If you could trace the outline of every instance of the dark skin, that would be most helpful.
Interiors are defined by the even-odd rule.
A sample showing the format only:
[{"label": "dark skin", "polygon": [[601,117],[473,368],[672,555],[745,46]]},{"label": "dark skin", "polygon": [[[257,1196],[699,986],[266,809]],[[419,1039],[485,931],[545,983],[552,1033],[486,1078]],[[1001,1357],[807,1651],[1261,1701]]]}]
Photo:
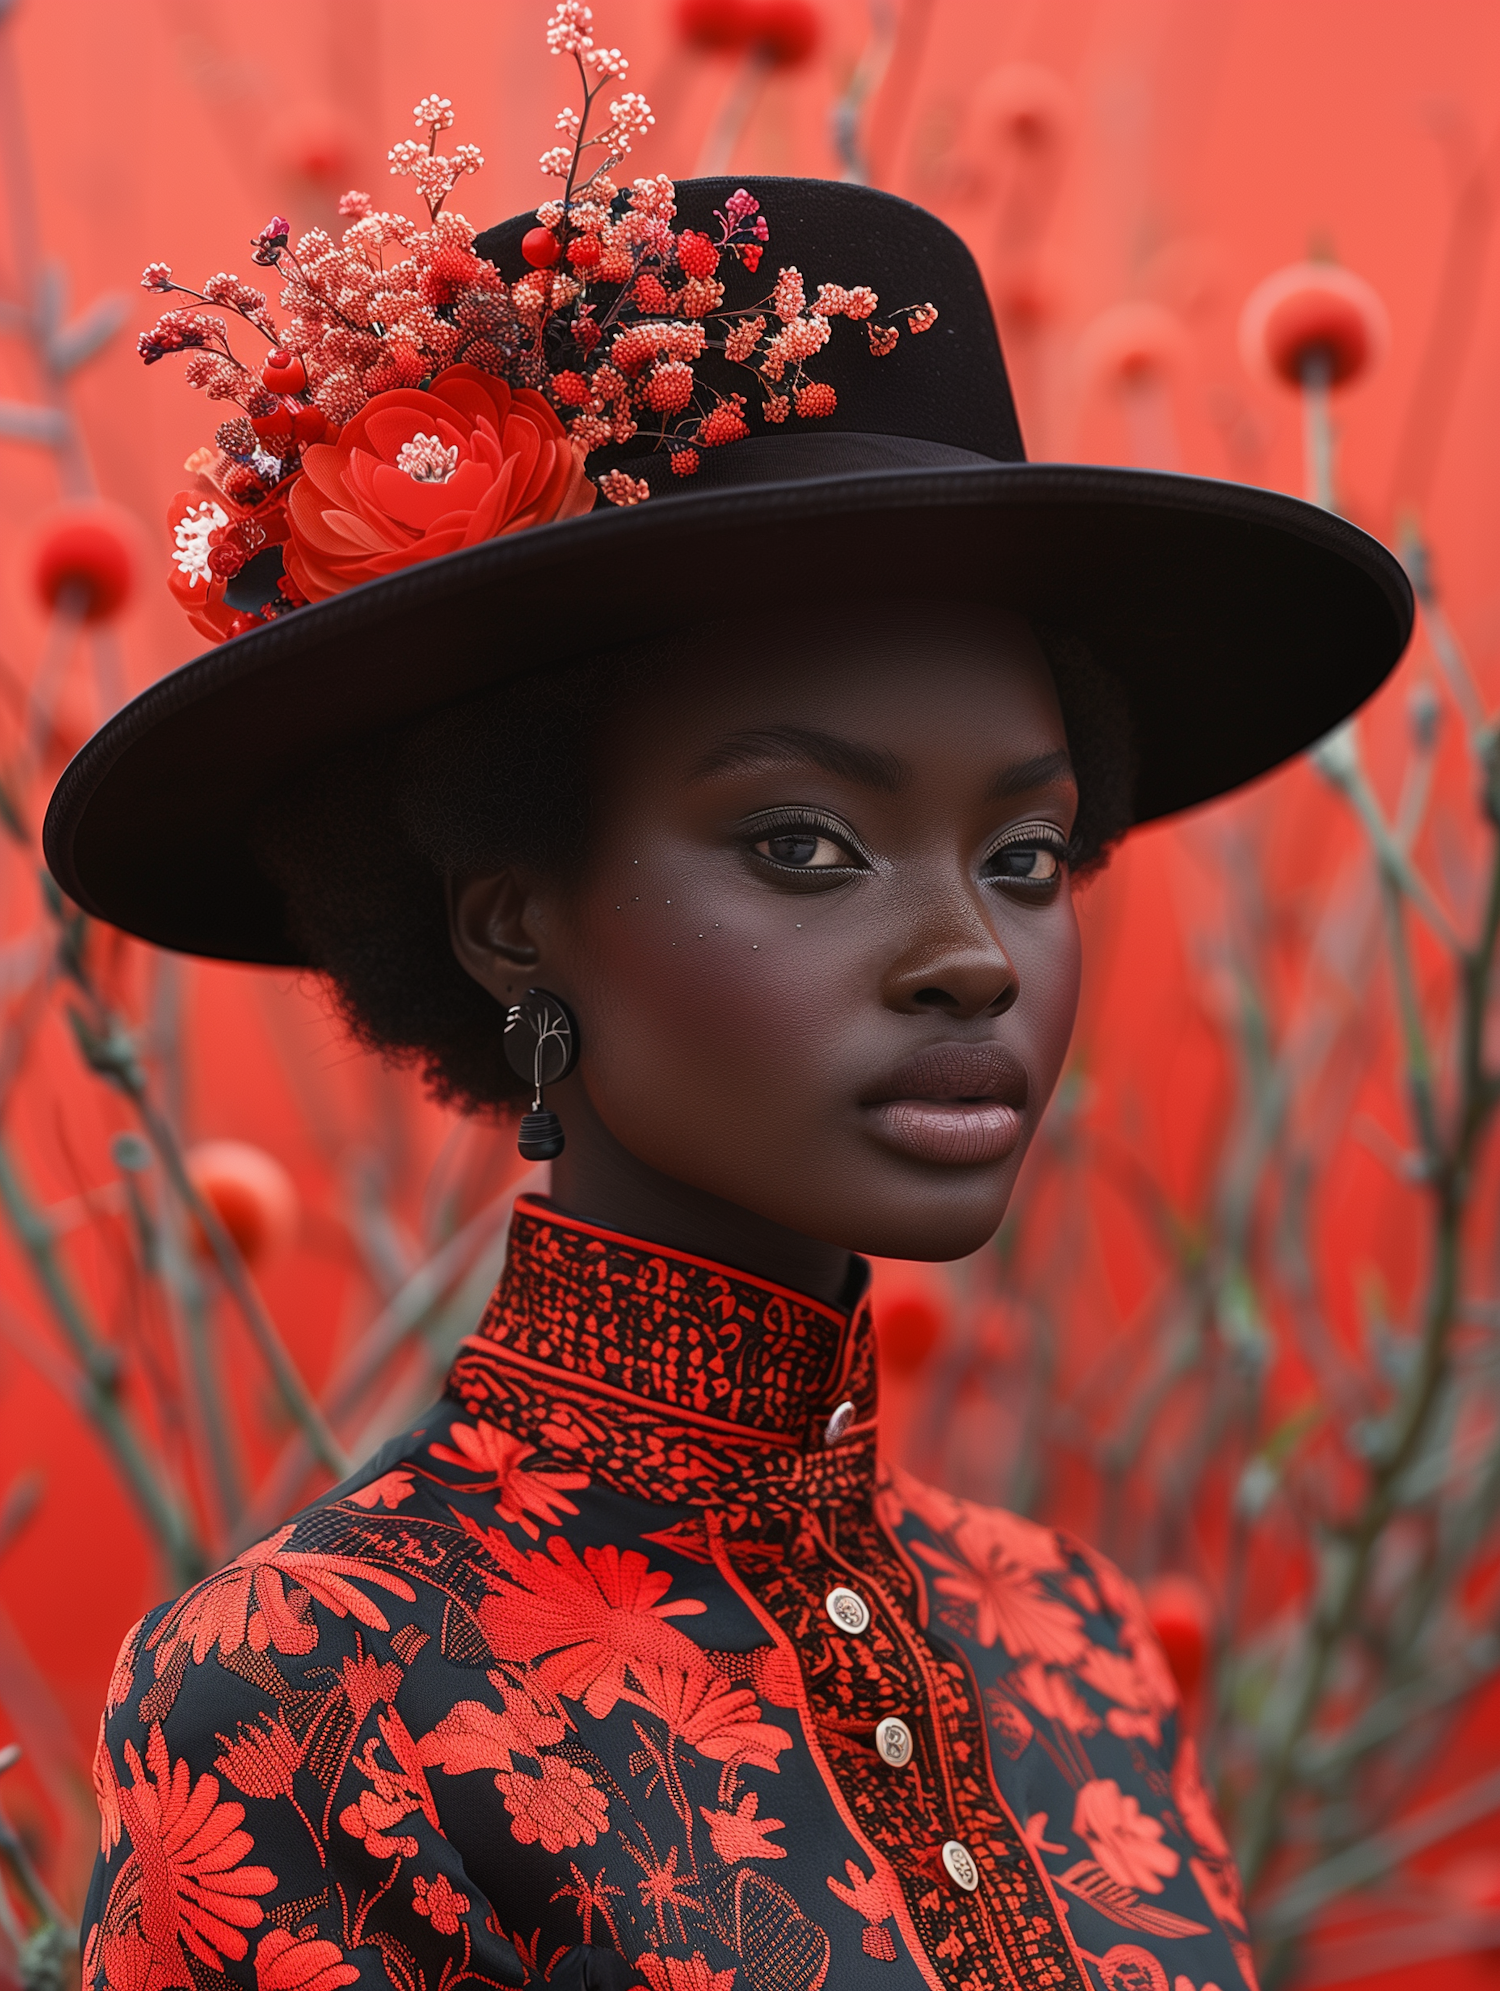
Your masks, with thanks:
[{"label": "dark skin", "polygon": [[1064,852],[1078,802],[1061,718],[1044,658],[1022,622],[883,613],[786,638],[750,627],[715,637],[713,673],[688,663],[655,679],[606,729],[586,866],[572,881],[517,868],[450,882],[451,938],[461,964],[504,1005],[535,985],[558,992],[580,1020],[580,1067],[547,1097],[566,1127],[567,1150],[553,1166],[552,1195],[561,1207],[612,1229],[691,1251],[835,1303],[849,1290],[852,1253],[946,1261],[974,1252],[995,1232],[1066,1053],[1077,1004],[1080,946]]}]

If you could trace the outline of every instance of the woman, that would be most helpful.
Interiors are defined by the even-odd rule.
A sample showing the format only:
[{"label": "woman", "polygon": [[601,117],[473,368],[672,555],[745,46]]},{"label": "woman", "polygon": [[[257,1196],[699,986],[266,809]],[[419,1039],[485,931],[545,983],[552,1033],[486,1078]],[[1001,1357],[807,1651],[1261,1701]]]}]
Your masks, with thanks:
[{"label": "woman", "polygon": [[[1131,1587],[1093,1551],[1024,1519],[971,1506],[876,1468],[873,1337],[861,1253],[951,1260],[991,1237],[1065,1056],[1079,981],[1072,885],[1131,824],[1225,791],[1305,746],[1369,695],[1405,646],[1411,599],[1395,562],[1351,527],[1281,496],[1164,476],[1025,463],[982,284],[957,238],[916,208],[864,189],[782,181],[760,188],[786,266],[846,259],[883,295],[936,301],[934,335],[871,362],[824,338],[820,427],[759,429],[680,472],[684,433],[707,445],[728,389],[653,456],[625,437],[624,508],[579,515],[576,488],[527,529],[327,579],[341,548],[395,545],[350,453],[307,464],[246,634],[153,687],[83,751],[54,798],[46,848],[57,879],[84,908],[169,947],[323,970],[351,1027],[470,1112],[528,1104],[531,1148],[555,1155],[550,1192],[518,1205],[505,1277],[437,1405],[337,1489],[126,1638],[97,1759],[102,1850],[85,1918],[88,1985],[582,1985],[696,1991],[1104,1986],[1107,1991],[1225,1991],[1254,1981],[1234,1866],[1178,1724],[1172,1682]],[[368,460],[420,486],[459,459],[393,394]],[[527,216],[477,245],[518,289],[539,251]],[[749,195],[704,181],[675,190],[695,230]]]}]

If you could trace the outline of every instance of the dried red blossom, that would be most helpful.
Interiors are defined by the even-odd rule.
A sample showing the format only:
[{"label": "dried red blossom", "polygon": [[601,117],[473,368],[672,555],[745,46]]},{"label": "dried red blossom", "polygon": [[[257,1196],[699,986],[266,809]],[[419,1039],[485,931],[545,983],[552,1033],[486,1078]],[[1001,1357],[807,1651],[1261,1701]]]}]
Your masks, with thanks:
[{"label": "dried red blossom", "polygon": [[599,489],[611,503],[621,506],[628,506],[648,500],[651,491],[645,480],[635,479],[622,470],[616,469],[604,474],[599,481]]},{"label": "dried red blossom", "polygon": [[796,413],[805,418],[822,418],[833,414],[837,404],[837,396],[832,386],[822,382],[810,382],[799,389],[795,398]]},{"label": "dried red blossom", "polygon": [[655,370],[648,380],[643,397],[647,406],[660,413],[678,414],[687,406],[693,395],[694,379],[691,367],[680,361],[670,361]]},{"label": "dried red blossom", "polygon": [[750,432],[741,412],[746,397],[735,395],[721,402],[700,422],[695,438],[702,447],[718,447],[744,438]]}]

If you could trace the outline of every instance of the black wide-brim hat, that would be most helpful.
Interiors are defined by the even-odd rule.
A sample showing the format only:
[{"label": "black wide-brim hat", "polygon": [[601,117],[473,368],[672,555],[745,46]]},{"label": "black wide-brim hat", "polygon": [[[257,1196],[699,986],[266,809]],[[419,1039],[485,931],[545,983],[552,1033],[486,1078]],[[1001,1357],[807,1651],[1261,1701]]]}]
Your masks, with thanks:
[{"label": "black wide-brim hat", "polygon": [[[279,896],[253,857],[253,824],[274,792],[362,734],[394,727],[503,682],[755,602],[784,610],[886,593],[995,604],[1080,634],[1128,693],[1139,760],[1136,821],[1146,822],[1225,793],[1283,762],[1347,717],[1387,677],[1409,640],[1414,604],[1403,569],[1382,545],[1339,517],[1279,492],[1160,472],[1026,460],[990,307],[974,259],[954,232],[919,208],[883,192],[823,181],[755,178],[771,237],[758,275],[724,260],[729,308],[764,297],[779,266],[796,265],[808,281],[873,286],[883,322],[897,307],[935,303],[938,323],[875,360],[859,326],[839,322],[811,371],[838,391],[832,418],[767,427],[749,403],[750,438],[707,452],[691,480],[672,477],[665,452],[614,457],[652,486],[650,501],[515,533],[402,570],[243,634],[162,678],[105,724],[64,771],[46,816],[43,846],[56,881],[83,910],[145,939],[189,954],[300,966]],[[678,183],[678,222],[705,230],[738,182],[715,178]],[[489,231],[476,245],[510,280],[521,275],[526,214]],[[709,354],[696,367],[704,385],[741,391],[744,374]]]}]

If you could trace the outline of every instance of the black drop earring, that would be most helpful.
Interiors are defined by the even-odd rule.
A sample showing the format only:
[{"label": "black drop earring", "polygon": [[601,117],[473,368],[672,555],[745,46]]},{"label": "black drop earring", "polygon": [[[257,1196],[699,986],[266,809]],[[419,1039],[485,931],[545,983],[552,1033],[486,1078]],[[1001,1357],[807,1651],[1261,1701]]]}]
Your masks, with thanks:
[{"label": "black drop earring", "polygon": [[577,1021],[563,999],[548,990],[532,988],[523,1000],[508,1011],[504,1037],[505,1056],[512,1070],[533,1089],[532,1107],[519,1124],[518,1147],[522,1157],[530,1161],[551,1160],[562,1154],[566,1140],[558,1114],[543,1108],[543,1086],[559,1084],[576,1066],[579,1045]]}]

